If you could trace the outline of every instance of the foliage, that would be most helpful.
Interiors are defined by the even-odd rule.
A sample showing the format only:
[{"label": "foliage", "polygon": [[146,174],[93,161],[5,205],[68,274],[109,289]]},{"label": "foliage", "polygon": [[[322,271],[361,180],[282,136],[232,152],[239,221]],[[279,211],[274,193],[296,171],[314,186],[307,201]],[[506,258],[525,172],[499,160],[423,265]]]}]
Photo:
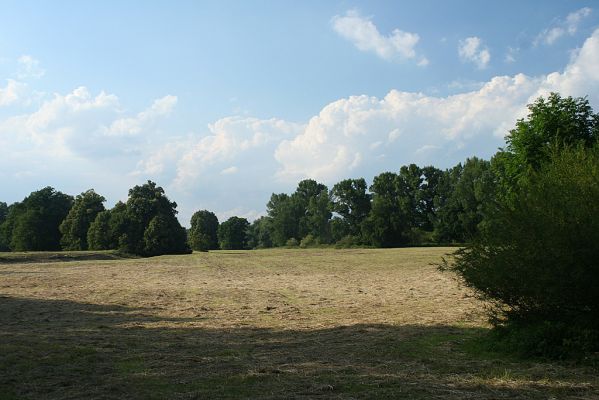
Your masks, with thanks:
[{"label": "foliage", "polygon": [[558,93],[551,93],[547,99],[540,97],[533,103],[528,105],[529,113],[526,119],[519,120],[506,138],[507,145],[505,150],[498,152],[493,159],[493,167],[501,185],[501,190],[498,194],[502,199],[509,200],[518,187],[521,179],[525,179],[530,169],[537,170],[549,157],[549,148],[581,145],[587,147],[593,146],[599,139],[599,114],[595,114],[586,98],[574,98],[570,97],[562,98]]},{"label": "foliage", "polygon": [[224,250],[239,250],[247,248],[247,233],[249,226],[247,219],[234,216],[219,225],[218,232],[218,236],[220,248]]},{"label": "foliage", "polygon": [[191,252],[187,244],[186,230],[182,228],[174,215],[160,213],[153,217],[144,232],[143,239],[144,247],[143,251],[145,256],[153,256],[165,254],[183,254]]},{"label": "foliage", "polygon": [[301,240],[299,246],[301,248],[305,248],[314,247],[320,245],[319,239],[315,237],[311,234],[309,234]]},{"label": "foliage", "polygon": [[260,217],[253,222],[248,229],[248,246],[254,249],[269,248],[273,246],[272,237],[271,239],[272,229],[272,219],[268,217]]},{"label": "foliage", "polygon": [[47,187],[32,193],[21,202],[10,206],[5,220],[1,228],[1,241],[13,251],[25,251],[56,250],[60,249],[60,236],[59,225],[68,213],[73,201],[72,197],[64,194],[50,187]]},{"label": "foliage", "polygon": [[435,237],[438,242],[452,242],[465,243],[470,241],[477,233],[485,219],[488,208],[492,205],[495,192],[495,179],[489,162],[484,160],[474,157],[466,160],[463,166],[459,164],[448,172],[445,178],[449,194],[438,211],[438,217],[435,222]]},{"label": "foliage", "polygon": [[[457,252],[455,262],[451,267],[467,285],[477,290],[482,297],[495,303],[493,318],[495,325],[522,326],[538,326],[546,323],[551,326],[551,335],[568,332],[599,331],[599,211],[599,146],[588,150],[581,146],[561,150],[557,146],[548,153],[549,160],[522,180],[512,202],[498,206],[493,215],[493,229],[483,229],[480,236],[465,248]],[[564,330],[558,326],[578,327],[580,329]],[[562,342],[573,339],[561,336]],[[595,351],[599,350],[599,342],[595,342]]]},{"label": "foliage", "polygon": [[89,249],[94,250],[107,250],[117,248],[110,236],[110,224],[111,214],[109,210],[105,210],[98,213],[92,223],[91,223],[87,233],[87,241]]},{"label": "foliage", "polygon": [[291,238],[287,240],[285,244],[285,247],[292,248],[300,246],[298,240],[294,238]]},{"label": "foliage", "polygon": [[0,251],[6,251],[10,250],[9,247],[10,240],[6,239],[4,231],[5,229],[3,224],[6,220],[8,215],[9,208],[5,202],[0,202]]},{"label": "foliage", "polygon": [[360,235],[362,222],[367,218],[371,208],[371,196],[367,191],[367,185],[365,179],[361,178],[359,179],[346,179],[334,185],[330,195],[332,206],[332,211],[340,215],[337,230],[341,231],[343,225],[343,233],[341,236],[333,234],[333,237],[341,237],[350,234],[355,236]]},{"label": "foliage", "polygon": [[97,194],[92,188],[76,197],[73,205],[66,217],[58,227],[62,235],[60,243],[63,250],[88,250],[88,245],[87,236],[89,228],[91,224],[99,213],[105,210],[103,203],[107,200],[99,194]]},{"label": "foliage", "polygon": [[366,241],[376,247],[394,247],[406,244],[407,240],[406,233],[409,227],[409,217],[406,213],[405,202],[406,198],[402,198],[399,185],[399,178],[397,174],[389,172],[385,172],[375,177],[370,189],[372,193],[372,209],[368,217],[364,222],[363,227],[363,235]]},{"label": "foliage", "polygon": [[191,221],[191,226],[189,234],[189,244],[193,250],[204,251],[218,249],[218,230],[219,224],[218,219],[214,213],[206,210],[200,210],[193,214]]}]

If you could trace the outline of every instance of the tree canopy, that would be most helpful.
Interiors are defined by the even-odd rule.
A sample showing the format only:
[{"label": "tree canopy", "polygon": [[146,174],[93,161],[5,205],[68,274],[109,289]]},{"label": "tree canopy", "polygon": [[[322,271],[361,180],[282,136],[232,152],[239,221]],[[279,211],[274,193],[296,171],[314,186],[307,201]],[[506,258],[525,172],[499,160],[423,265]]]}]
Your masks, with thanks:
[{"label": "tree canopy", "polygon": [[201,210],[194,213],[190,221],[191,225],[189,232],[189,241],[190,245],[193,250],[204,251],[218,249],[219,245],[218,240],[218,233],[219,221],[215,214],[207,210]]}]

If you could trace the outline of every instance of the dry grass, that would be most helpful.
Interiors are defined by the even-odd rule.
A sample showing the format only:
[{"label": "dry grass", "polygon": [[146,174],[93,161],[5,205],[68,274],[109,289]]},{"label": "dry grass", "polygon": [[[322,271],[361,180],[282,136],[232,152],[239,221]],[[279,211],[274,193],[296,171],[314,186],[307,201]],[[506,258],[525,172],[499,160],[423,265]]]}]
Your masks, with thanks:
[{"label": "dry grass", "polygon": [[569,399],[599,398],[599,381],[596,370],[549,363],[523,362],[477,351],[473,343],[486,329],[481,304],[446,274],[441,274],[431,265],[452,249],[434,248],[378,250],[278,250],[241,252],[225,251],[146,259],[86,260],[53,263],[51,258],[19,260],[7,258],[0,265],[0,399],[153,398],[213,399],[218,398],[472,398]]}]

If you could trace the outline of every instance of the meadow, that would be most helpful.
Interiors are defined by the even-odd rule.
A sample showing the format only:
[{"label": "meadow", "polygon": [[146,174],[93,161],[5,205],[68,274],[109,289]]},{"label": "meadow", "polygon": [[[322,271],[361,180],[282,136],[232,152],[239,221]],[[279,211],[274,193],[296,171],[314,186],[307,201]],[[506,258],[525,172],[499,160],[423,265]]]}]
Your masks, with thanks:
[{"label": "meadow", "polygon": [[453,248],[407,248],[403,249],[286,249],[243,251],[217,251],[187,255],[124,259],[111,252],[36,253],[0,253],[0,399],[217,399],[221,398],[312,399],[402,398],[411,399],[574,399],[599,398],[599,371],[593,367],[553,361],[519,359],[488,350],[480,343],[489,329],[483,304],[449,274],[437,271],[436,264]]}]

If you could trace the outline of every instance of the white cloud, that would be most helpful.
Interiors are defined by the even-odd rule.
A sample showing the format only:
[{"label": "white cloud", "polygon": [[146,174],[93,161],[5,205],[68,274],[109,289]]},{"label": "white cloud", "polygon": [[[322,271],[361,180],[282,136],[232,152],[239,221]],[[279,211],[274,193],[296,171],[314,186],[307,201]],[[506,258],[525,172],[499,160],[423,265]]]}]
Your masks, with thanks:
[{"label": "white cloud", "polygon": [[479,69],[483,69],[487,67],[490,61],[491,56],[488,48],[484,46],[481,39],[475,36],[473,37],[469,37],[459,42],[458,51],[459,56],[463,61],[470,62],[474,63]]},{"label": "white cloud", "polygon": [[567,15],[566,20],[558,20],[550,27],[539,33],[533,42],[536,47],[541,43],[552,45],[560,38],[566,35],[574,35],[577,31],[579,26],[583,19],[587,17],[592,13],[592,9],[588,7],[584,7]]},{"label": "white cloud", "polygon": [[38,79],[45,75],[45,70],[40,67],[40,62],[36,59],[29,55],[23,55],[17,60],[18,64],[18,68],[16,74],[18,79],[26,79],[33,78]]},{"label": "white cloud", "polygon": [[19,102],[22,98],[26,88],[26,85],[20,82],[11,79],[7,79],[6,87],[2,88],[0,86],[0,106],[7,106]]},{"label": "white cloud", "polygon": [[519,48],[509,47],[505,55],[504,60],[506,63],[510,64],[516,62],[516,56],[519,51]]},{"label": "white cloud", "polygon": [[[599,42],[599,29],[585,43],[562,73],[556,72],[545,76],[531,77],[522,74],[495,77],[475,90],[445,97],[436,97],[392,90],[382,99],[366,96],[354,96],[336,101],[323,108],[319,114],[311,119],[303,132],[293,139],[283,141],[276,150],[275,157],[281,165],[277,176],[290,182],[309,177],[329,182],[351,176],[362,176],[388,169],[397,169],[400,165],[410,162],[450,165],[470,155],[489,156],[503,143],[503,137],[526,112],[526,105],[538,97],[555,90],[563,95],[588,96],[595,109],[599,107]],[[380,152],[382,147],[386,151],[383,158]],[[372,145],[384,141],[384,146]]]},{"label": "white cloud", "polygon": [[219,119],[204,129],[182,136],[168,130],[165,121],[177,103],[176,96],[166,96],[151,102],[148,108],[139,112],[125,112],[116,95],[101,92],[94,94],[84,87],[48,99],[35,110],[0,121],[0,148],[4,149],[0,163],[0,177],[11,180],[11,191],[20,184],[24,193],[55,182],[57,176],[63,184],[59,189],[75,194],[92,186],[109,199],[123,198],[131,186],[152,179],[158,182],[180,206],[182,223],[186,223],[193,212],[203,208],[220,212],[219,216],[244,215],[251,219],[259,215],[272,192],[293,190],[299,179],[310,177],[331,185],[343,178],[361,176],[368,179],[384,170],[398,170],[400,166],[411,162],[447,167],[473,155],[488,157],[504,144],[503,137],[526,112],[526,105],[541,95],[557,90],[564,95],[587,96],[594,108],[599,108],[599,31],[597,29],[574,55],[563,71],[533,77],[524,75],[498,76],[481,83],[460,83],[461,93],[445,96],[434,96],[391,89],[383,98],[363,95],[343,98],[326,105],[305,123],[296,123],[274,118],[266,119],[238,116]]},{"label": "white cloud", "polygon": [[[350,10],[343,16],[336,15],[332,19],[332,24],[333,28],[339,35],[353,43],[359,50],[374,53],[384,60],[405,59],[414,59],[417,54],[414,48],[420,39],[418,34],[402,31],[398,29],[394,29],[389,36],[382,35],[370,18],[364,17],[354,10]],[[428,65],[428,61],[425,57],[421,57],[416,65],[423,66]]]},{"label": "white cloud", "polygon": [[[236,117],[228,117],[219,120],[209,126],[209,135],[192,140],[184,153],[178,156],[175,181],[179,187],[188,187],[207,173],[211,173],[215,170],[220,171],[231,166],[230,162],[251,152],[258,163],[272,161],[272,151],[281,140],[299,133],[300,125],[277,119],[260,120],[256,118]],[[257,154],[264,154],[263,159]]]},{"label": "white cloud", "polygon": [[159,118],[169,115],[177,103],[177,97],[172,95],[167,95],[165,97],[155,100],[151,107],[139,113],[134,117],[121,118],[113,122],[106,131],[106,136],[137,135],[145,128],[146,128]]},{"label": "white cloud", "polygon": [[226,168],[221,171],[220,174],[223,175],[229,175],[234,174],[238,172],[238,168],[236,166],[233,166]]}]

